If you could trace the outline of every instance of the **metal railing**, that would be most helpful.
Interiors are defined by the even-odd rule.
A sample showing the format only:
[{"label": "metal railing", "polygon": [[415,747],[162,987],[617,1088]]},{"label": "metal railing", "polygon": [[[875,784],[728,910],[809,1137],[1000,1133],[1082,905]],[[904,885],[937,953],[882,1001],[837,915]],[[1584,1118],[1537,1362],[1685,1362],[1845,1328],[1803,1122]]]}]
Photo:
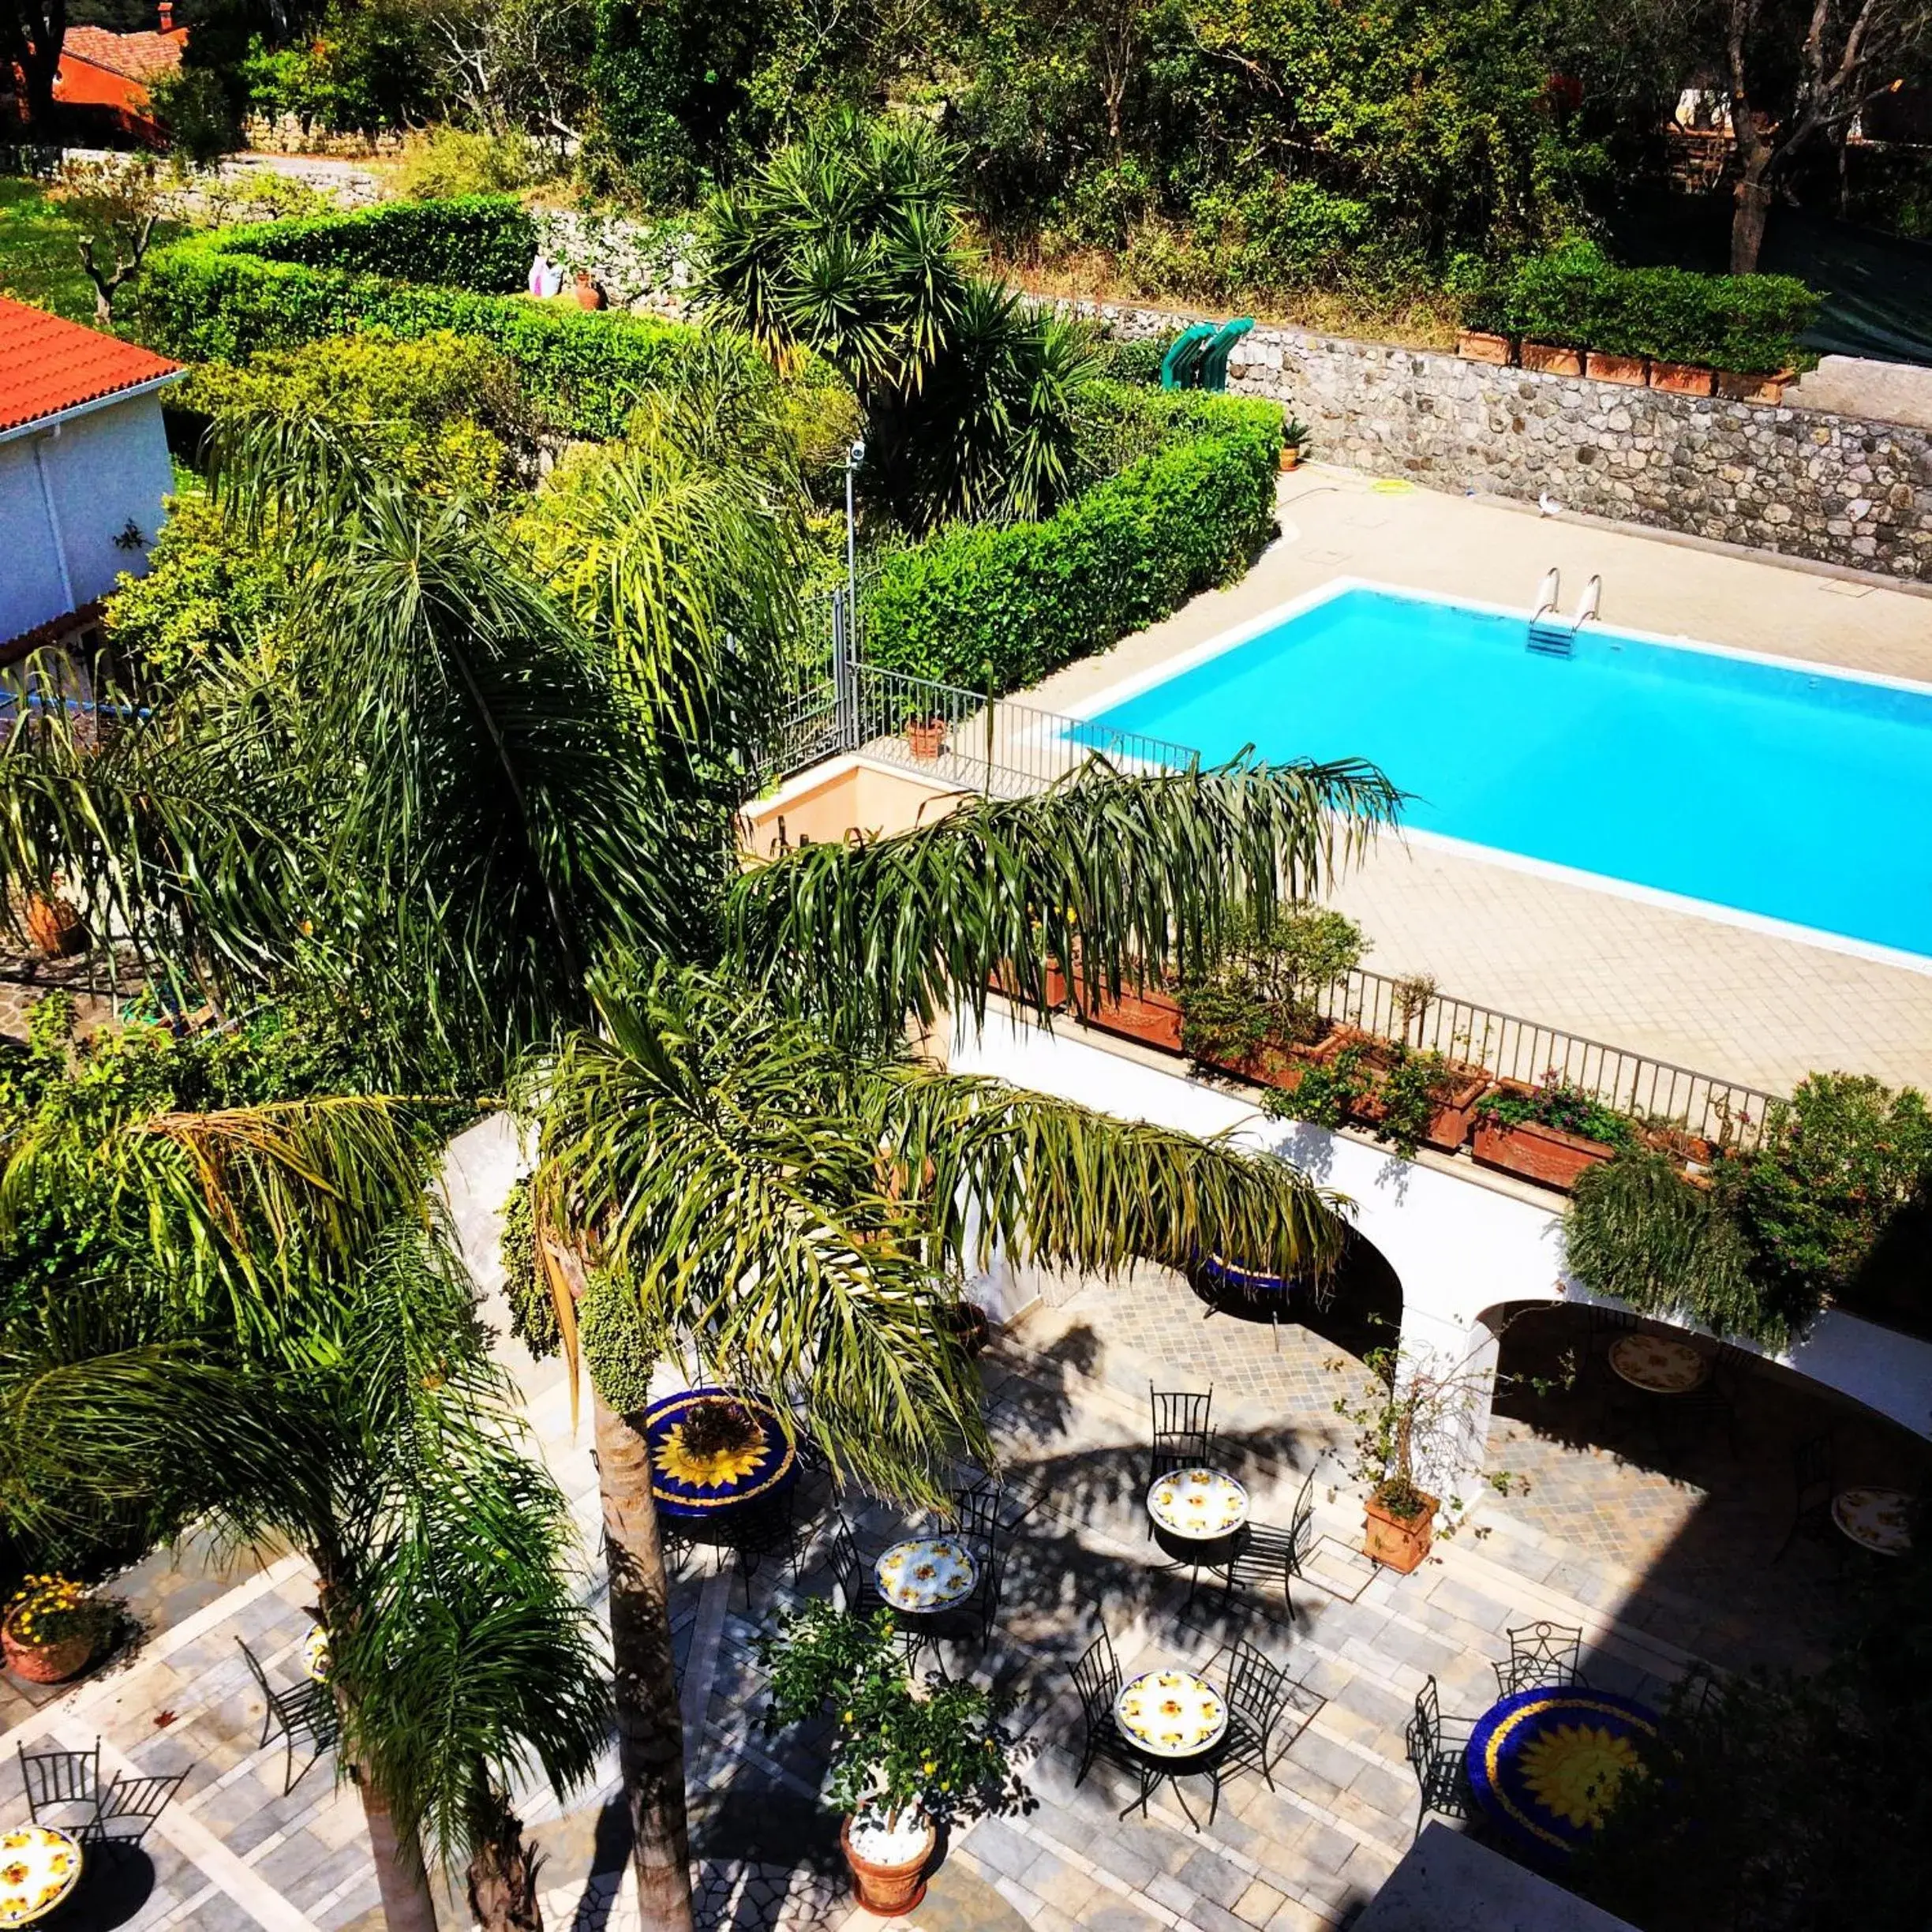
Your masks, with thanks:
[{"label": "metal railing", "polygon": [[[840,673],[803,687],[777,725],[771,770],[781,775],[844,751],[907,767],[940,784],[1009,798],[1038,791],[1066,777],[1095,752],[1125,768],[1183,768],[1199,755],[1189,747],[859,662],[844,656]],[[1537,1087],[1560,1081],[1612,1109],[1746,1151],[1757,1145],[1782,1100],[1767,1091],[1676,1065],[1438,991],[1431,983],[1356,969],[1324,990],[1317,1002],[1328,1019],[1480,1068],[1496,1079]],[[843,638],[843,612],[833,609],[834,640]]]},{"label": "metal railing", "polygon": [[1681,1066],[1443,993],[1423,979],[1395,978],[1357,968],[1324,990],[1317,1002],[1327,1018],[1481,1069],[1495,1078],[1536,1087],[1561,1083],[1606,1106],[1646,1121],[1679,1126],[1692,1135],[1747,1152],[1759,1144],[1768,1118],[1783,1104],[1780,1097],[1764,1090]]}]

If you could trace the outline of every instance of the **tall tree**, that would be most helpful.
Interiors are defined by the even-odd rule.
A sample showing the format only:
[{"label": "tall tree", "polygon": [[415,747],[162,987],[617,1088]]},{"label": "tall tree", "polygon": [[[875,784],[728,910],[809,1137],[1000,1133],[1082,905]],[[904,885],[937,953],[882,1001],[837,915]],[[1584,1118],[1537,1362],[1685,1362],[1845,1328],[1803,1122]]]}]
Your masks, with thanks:
[{"label": "tall tree", "polygon": [[1865,107],[1895,87],[1932,44],[1932,9],[1922,0],[1724,0],[1724,54],[1731,85],[1730,114],[1741,167],[1732,230],[1730,271],[1742,275],[1756,271],[1772,200],[1810,148],[1844,137]]},{"label": "tall tree", "polygon": [[27,115],[30,123],[43,127],[52,112],[54,82],[59,65],[67,21],[66,0],[0,0],[0,60],[9,61],[18,69],[24,82]]}]

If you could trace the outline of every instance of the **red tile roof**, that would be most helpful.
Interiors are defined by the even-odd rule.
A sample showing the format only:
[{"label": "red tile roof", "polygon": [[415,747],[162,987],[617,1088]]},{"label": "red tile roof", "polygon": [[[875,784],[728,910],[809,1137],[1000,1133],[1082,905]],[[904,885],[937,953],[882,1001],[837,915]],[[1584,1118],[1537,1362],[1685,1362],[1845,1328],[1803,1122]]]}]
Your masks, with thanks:
[{"label": "red tile roof", "polygon": [[0,296],[0,434],[62,411],[129,389],[178,370],[181,365],[144,349]]},{"label": "red tile roof", "polygon": [[96,26],[76,26],[67,28],[62,41],[63,58],[75,58],[124,77],[144,81],[160,73],[174,72],[180,67],[187,30],[178,28],[167,35],[146,30],[121,35]]}]

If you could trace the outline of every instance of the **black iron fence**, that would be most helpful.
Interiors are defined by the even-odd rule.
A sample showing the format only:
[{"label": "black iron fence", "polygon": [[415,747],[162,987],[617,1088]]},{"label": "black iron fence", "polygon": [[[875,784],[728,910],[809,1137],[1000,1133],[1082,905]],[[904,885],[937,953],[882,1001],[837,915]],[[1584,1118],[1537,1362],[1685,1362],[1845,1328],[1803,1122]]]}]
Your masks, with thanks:
[{"label": "black iron fence", "polygon": [[1782,1104],[1779,1097],[1759,1088],[1690,1069],[1440,992],[1425,977],[1396,978],[1358,968],[1327,989],[1320,1002],[1327,1018],[1481,1069],[1496,1078],[1535,1087],[1561,1083],[1609,1107],[1649,1121],[1679,1125],[1693,1135],[1747,1152],[1760,1142],[1768,1117]]},{"label": "black iron fence", "polygon": [[[834,673],[805,685],[778,722],[769,773],[781,776],[842,751],[913,769],[940,784],[1002,796],[1019,796],[1058,781],[1095,752],[1125,768],[1183,767],[1199,755],[1189,747],[863,663],[839,647],[846,636],[843,592],[831,597]],[[1780,1100],[1766,1091],[1660,1060],[1441,992],[1425,978],[1401,979],[1357,968],[1327,989],[1320,1002],[1327,1018],[1481,1069],[1495,1078],[1537,1087],[1559,1082],[1618,1110],[1746,1151],[1758,1144]]]}]

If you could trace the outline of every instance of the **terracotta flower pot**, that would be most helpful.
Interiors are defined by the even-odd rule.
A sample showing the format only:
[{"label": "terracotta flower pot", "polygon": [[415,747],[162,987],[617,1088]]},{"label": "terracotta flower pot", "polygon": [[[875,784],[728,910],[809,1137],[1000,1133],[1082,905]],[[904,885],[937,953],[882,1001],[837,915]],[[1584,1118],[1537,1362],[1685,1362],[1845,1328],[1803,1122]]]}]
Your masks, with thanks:
[{"label": "terracotta flower pot", "polygon": [[1103,993],[1088,1005],[1083,994],[1076,993],[1076,1010],[1091,1025],[1179,1054],[1182,1050],[1181,1009],[1177,998],[1157,987],[1151,986],[1141,991],[1124,986],[1118,1000],[1110,999]]},{"label": "terracotta flower pot", "polygon": [[1281,450],[1279,466],[1282,472],[1291,472],[1297,469],[1301,459],[1301,450],[1299,445],[1285,444]]},{"label": "terracotta flower pot", "polygon": [[1608,1144],[1538,1122],[1503,1123],[1492,1116],[1477,1118],[1473,1154],[1477,1162],[1548,1187],[1568,1193],[1583,1171],[1612,1159],[1616,1150]]},{"label": "terracotta flower pot", "polygon": [[1398,1516],[1372,1492],[1365,1504],[1365,1553],[1373,1561],[1405,1574],[1412,1572],[1426,1557],[1432,1545],[1433,1520],[1440,1506],[1438,1499],[1424,1494],[1424,1508],[1413,1517]]},{"label": "terracotta flower pot", "polygon": [[95,1658],[100,1639],[98,1632],[84,1632],[51,1644],[31,1644],[21,1642],[9,1623],[0,1628],[0,1651],[3,1651],[7,1670],[25,1681],[45,1684],[58,1683],[80,1674]]},{"label": "terracotta flower pot", "polygon": [[1504,335],[1476,331],[1463,331],[1458,336],[1457,353],[1462,358],[1484,364],[1507,367],[1512,361],[1511,339]]},{"label": "terracotta flower pot", "polygon": [[937,1833],[928,1822],[924,1845],[916,1857],[903,1863],[889,1865],[878,1864],[862,1856],[852,1845],[852,1819],[848,1817],[841,1825],[840,1844],[852,1874],[858,1904],[878,1917],[899,1917],[912,1911],[922,1903],[926,1892],[925,1869],[936,1844]]},{"label": "terracotta flower pot", "polygon": [[908,721],[904,733],[913,756],[921,759],[936,760],[945,749],[947,727],[942,719]]},{"label": "terracotta flower pot", "polygon": [[1583,373],[1583,354],[1576,349],[1526,340],[1521,350],[1521,365],[1525,370],[1565,376],[1578,376]]},{"label": "terracotta flower pot", "polygon": [[1614,354],[1591,350],[1586,357],[1586,373],[1594,380],[1626,386],[1645,386],[1648,380],[1649,364],[1646,357]]},{"label": "terracotta flower pot", "polygon": [[50,958],[66,957],[86,950],[90,938],[79,912],[64,897],[30,892],[24,908],[24,920],[31,941],[43,954]]},{"label": "terracotta flower pot", "polygon": [[587,272],[579,272],[575,276],[572,291],[578,305],[584,310],[593,312],[601,310],[605,305],[605,295]]},{"label": "terracotta flower pot", "polygon": [[1702,366],[1654,360],[1650,364],[1649,386],[1664,391],[1691,396],[1707,397],[1713,394],[1714,381],[1713,371]]},{"label": "terracotta flower pot", "polygon": [[1718,373],[1716,378],[1717,393],[1726,399],[1769,406],[1780,405],[1787,384],[1792,380],[1795,371],[1787,369],[1772,375],[1723,371]]}]

